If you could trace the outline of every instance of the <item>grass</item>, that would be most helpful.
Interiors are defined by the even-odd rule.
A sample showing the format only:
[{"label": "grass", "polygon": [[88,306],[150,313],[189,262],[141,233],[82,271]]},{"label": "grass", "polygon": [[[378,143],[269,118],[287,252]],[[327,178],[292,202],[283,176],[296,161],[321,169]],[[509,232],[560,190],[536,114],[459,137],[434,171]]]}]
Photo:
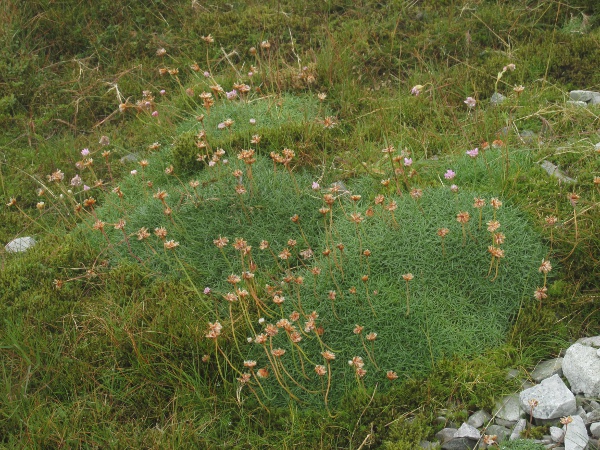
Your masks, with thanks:
[{"label": "grass", "polygon": [[[440,2],[433,5],[336,1],[318,4],[282,1],[209,5],[192,2],[130,6],[125,16],[119,4],[99,1],[72,10],[61,4],[37,2],[25,10],[12,1],[0,6],[0,119],[5,131],[1,140],[0,188],[5,206],[0,211],[0,236],[4,244],[16,236],[34,235],[37,249],[21,255],[0,253],[0,374],[0,442],[7,448],[103,447],[164,448],[207,447],[412,448],[435,433],[437,411],[491,408],[496,398],[519,389],[504,379],[508,366],[526,372],[579,336],[598,334],[598,215],[600,160],[594,146],[598,140],[598,109],[566,106],[569,89],[597,89],[600,80],[593,64],[600,12],[595,2]],[[297,347],[281,327],[271,344],[287,351],[280,359],[246,341],[294,310],[302,313],[295,330],[303,329],[313,309],[320,315]],[[485,224],[496,215],[506,236],[504,259],[492,260],[487,248],[491,238]],[[249,85],[249,94],[230,100],[217,93],[209,109],[198,95],[219,84],[230,92],[236,82]],[[330,216],[319,213],[334,182],[362,198],[353,200],[339,191]],[[550,160],[578,182],[563,185],[539,168],[541,160]],[[241,384],[235,379],[260,368],[269,368],[269,378]],[[273,164],[268,155],[288,148],[296,152],[290,164]],[[167,236],[137,240],[140,227],[167,229]],[[237,155],[252,146],[256,151],[251,174]],[[231,286],[226,277],[250,270],[255,277]],[[207,339],[208,326],[218,320],[223,326],[219,339]],[[473,197],[486,198],[481,231]],[[398,204],[392,212],[375,203],[378,194]],[[253,248],[244,256],[232,247],[238,237]],[[494,108],[488,99],[496,89],[508,99]],[[543,257],[554,266],[546,278],[537,270]],[[213,243],[220,235],[230,238],[222,253]],[[456,219],[461,210],[471,215],[464,229]],[[496,214],[488,204],[493,196],[504,202]],[[544,286],[548,297],[534,300],[533,291]],[[60,169],[65,179],[50,182],[46,177]],[[320,353],[328,349],[337,355],[329,364]],[[423,85],[420,96],[409,95],[413,85]],[[478,101],[472,110],[463,103],[467,96]],[[436,233],[442,226],[451,230],[443,240]],[[313,366],[324,365],[325,375],[318,378]],[[247,360],[257,360],[256,369],[243,368]],[[287,247],[292,255],[286,260],[277,256]],[[231,128],[217,128],[226,119],[234,120]],[[523,129],[535,132],[534,138],[521,138]],[[154,197],[161,189],[168,193],[163,202]],[[451,181],[443,177],[449,168],[457,174]],[[286,297],[281,307],[272,301],[276,295]],[[393,382],[386,377],[389,369],[400,377]],[[360,336],[353,333],[356,323],[365,327]],[[234,304],[222,297],[237,291]],[[258,248],[266,238],[272,251]],[[478,147],[476,159],[464,153]],[[83,184],[69,184],[77,173]],[[103,220],[104,233],[92,226]],[[179,70],[162,76],[160,68]],[[124,231],[113,227],[124,218]],[[359,211],[363,222],[350,220]],[[312,258],[298,252],[311,248]],[[381,153],[392,144],[397,152]]]}]

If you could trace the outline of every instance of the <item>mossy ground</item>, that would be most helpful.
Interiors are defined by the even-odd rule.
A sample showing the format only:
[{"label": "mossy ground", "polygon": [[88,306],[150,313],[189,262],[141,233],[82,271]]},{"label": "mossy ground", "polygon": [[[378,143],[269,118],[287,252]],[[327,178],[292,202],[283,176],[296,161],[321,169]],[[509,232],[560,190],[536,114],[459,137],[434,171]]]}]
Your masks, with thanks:
[{"label": "mossy ground", "polygon": [[[2,125],[0,183],[4,205],[14,197],[18,205],[0,209],[0,236],[2,244],[19,235],[35,235],[39,245],[25,255],[0,254],[0,443],[7,448],[172,448],[203,447],[410,448],[436,431],[433,421],[439,408],[461,410],[492,406],[495,398],[518,388],[505,381],[506,367],[526,371],[579,336],[599,333],[599,200],[598,109],[566,106],[568,89],[599,89],[600,79],[596,67],[600,11],[595,1],[476,2],[446,1],[433,4],[333,1],[327,2],[235,2],[228,4],[153,1],[151,6],[89,1],[74,9],[63,3],[5,1],[0,8],[0,121]],[[264,137],[256,152],[262,157],[287,146],[297,151],[293,171],[307,193],[314,178],[325,188],[338,179],[363,196],[361,213],[380,191],[403,206],[396,216],[401,228],[396,237],[390,218],[372,220],[374,233],[363,238],[382,258],[373,262],[371,280],[382,304],[401,297],[402,306],[379,337],[380,343],[405,312],[401,273],[414,272],[410,296],[414,324],[404,332],[423,344],[423,316],[437,349],[427,375],[397,363],[396,356],[381,359],[403,376],[392,385],[370,384],[371,366],[364,386],[353,381],[338,393],[329,415],[323,408],[306,408],[296,402],[270,404],[269,414],[247,390],[237,400],[235,374],[230,367],[200,361],[216,349],[205,337],[208,318],[203,287],[210,282],[218,294],[227,265],[211,243],[219,228],[250,241],[256,253],[260,238],[278,244],[292,237],[301,240],[289,213],[301,207],[301,222],[320,253],[327,238],[322,226],[310,229],[314,198],[296,202],[291,183],[278,184],[276,176],[259,181],[273,186],[274,198],[249,203],[255,223],[249,227],[240,202],[229,190],[225,204],[194,206],[192,189],[163,171],[172,163],[181,182],[212,177],[197,159],[196,135],[204,126],[211,151],[223,146],[232,162],[256,133]],[[468,208],[473,194],[502,198],[507,251],[494,286],[509,289],[499,304],[490,290],[453,304],[440,293],[466,291],[472,271],[485,279],[490,259],[470,238],[464,250],[455,208]],[[438,261],[420,245],[444,219],[414,225],[419,249],[415,250],[403,225],[421,214],[408,189],[423,188],[422,209],[439,194],[439,215],[449,215],[448,262],[425,284]],[[468,340],[482,333],[465,359],[455,345],[444,347],[443,330],[453,330],[419,309],[436,300],[459,309],[475,307]],[[134,254],[143,256],[141,265],[107,224],[113,249],[93,230],[89,207],[77,215],[72,208],[92,195],[98,201],[97,212],[109,225],[125,216]],[[395,177],[381,150],[391,144],[412,158],[417,177],[401,179],[402,199],[382,190],[380,180]],[[219,100],[209,114],[197,96],[218,82],[227,90],[240,80],[251,85],[253,102]],[[152,229],[164,225],[181,246],[159,258],[132,235],[139,225]],[[91,190],[68,186],[83,148],[90,148],[94,163],[80,174]],[[540,285],[539,254],[553,263],[541,309],[530,288]],[[546,175],[538,163],[546,158],[578,181],[570,186]],[[340,220],[335,230],[349,248],[357,246],[354,223]],[[142,90],[153,91],[152,111],[133,107],[119,114],[118,104],[142,101]],[[345,329],[330,327],[341,347],[340,367],[352,352]],[[152,194],[168,187],[175,227]],[[269,265],[261,282],[273,284],[283,272],[273,259],[256,262]],[[460,194],[452,196],[443,175],[451,167]],[[506,103],[494,108],[487,102],[495,89],[508,97]],[[361,261],[348,258],[348,278],[361,276]],[[62,185],[45,180],[57,168],[67,175]],[[510,282],[513,268],[523,275],[522,293]],[[326,331],[333,312],[326,298],[322,314]],[[501,138],[504,147],[483,151],[481,144]],[[216,125],[229,117],[236,122],[230,130],[217,130]],[[279,216],[264,218],[258,213],[268,203]],[[446,271],[461,273],[465,281],[448,282]],[[473,160],[463,153],[478,146],[483,154]],[[158,69],[178,67],[179,74],[161,76]],[[479,101],[472,111],[463,102],[468,95]],[[469,267],[453,249],[471,253]],[[393,241],[412,250],[396,256]],[[498,80],[498,73],[511,62],[517,66]],[[574,192],[581,197],[574,208],[566,196]],[[418,97],[408,94],[416,84],[425,86]],[[349,327],[360,305],[343,318]],[[224,346],[233,352],[234,342],[228,331]],[[519,137],[523,129],[536,132],[534,139]],[[97,144],[102,134],[111,138],[109,147]],[[555,227],[545,224],[549,215],[559,218]],[[216,41],[208,46],[201,38],[210,33]],[[520,96],[511,89],[517,84],[526,87]],[[346,279],[339,293],[355,284]],[[332,288],[323,280],[322,295]],[[133,153],[138,160],[118,160]],[[343,302],[335,313],[347,314]],[[336,208],[352,209],[346,200]],[[418,352],[430,356],[430,345]],[[142,171],[141,159],[152,163]]]}]

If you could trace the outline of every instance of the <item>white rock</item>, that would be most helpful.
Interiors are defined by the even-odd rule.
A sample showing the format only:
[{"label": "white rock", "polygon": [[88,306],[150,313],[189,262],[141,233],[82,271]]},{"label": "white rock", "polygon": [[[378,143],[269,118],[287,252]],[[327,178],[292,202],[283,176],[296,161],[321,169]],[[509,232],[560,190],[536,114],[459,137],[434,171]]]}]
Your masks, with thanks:
[{"label": "white rock", "polygon": [[553,441],[558,443],[563,441],[564,436],[564,432],[561,428],[553,426],[549,428],[549,431]]},{"label": "white rock", "polygon": [[[575,342],[584,345],[593,347],[600,348],[600,336],[593,336],[595,337],[591,337],[581,338]],[[599,143],[597,144],[596,145],[596,149],[600,151],[600,143]]]},{"label": "white rock", "polygon": [[549,360],[545,361],[538,364],[531,374],[532,379],[539,383],[545,379],[550,377],[556,374],[560,376],[562,373],[562,364],[563,358],[556,358]]},{"label": "white rock", "polygon": [[588,397],[596,397],[600,396],[600,359],[595,348],[577,343],[567,349],[563,362],[563,372],[570,384],[572,393],[583,393]]},{"label": "white rock", "polygon": [[475,428],[478,428],[482,426],[491,419],[491,417],[486,411],[482,410],[478,410],[469,417],[467,421],[468,424]]},{"label": "white rock", "polygon": [[564,443],[565,445],[565,450],[584,450],[587,445],[589,440],[584,422],[579,416],[572,416],[572,422],[564,427],[562,428],[565,429],[566,427]]},{"label": "white rock", "polygon": [[552,419],[570,415],[575,413],[577,409],[575,396],[566,386],[562,380],[558,375],[553,375],[532,388],[522,391],[519,396],[521,409],[530,413],[532,409],[529,403],[530,400],[535,400],[539,403],[533,408],[532,415],[538,419]]},{"label": "white rock", "polygon": [[479,431],[476,428],[464,422],[454,435],[454,438],[466,438],[475,440],[479,440],[481,436]]},{"label": "white rock", "polygon": [[526,419],[519,419],[519,420],[513,429],[510,436],[510,440],[516,440],[521,438],[521,433],[526,429],[527,423]]},{"label": "white rock", "polygon": [[8,253],[24,252],[34,245],[36,242],[33,237],[23,237],[21,238],[17,238],[6,244],[5,249]]},{"label": "white rock", "polygon": [[595,438],[600,438],[600,422],[595,422],[597,423],[592,423],[590,426],[590,431],[591,435]]},{"label": "white rock", "polygon": [[600,93],[595,92],[590,101],[589,102],[590,105],[596,105],[600,104]]},{"label": "white rock", "polygon": [[588,104],[586,102],[582,101],[574,101],[570,100],[566,102],[569,106],[570,105],[578,107],[587,107]]},{"label": "white rock", "polygon": [[579,90],[575,90],[570,92],[569,96],[572,101],[575,101],[590,102],[594,96],[596,94],[600,95],[600,93],[599,93],[592,91]]},{"label": "white rock", "polygon": [[496,406],[493,415],[498,419],[500,419],[506,422],[515,422],[520,419],[524,412],[521,409],[518,394],[513,394],[503,398],[496,402]]}]

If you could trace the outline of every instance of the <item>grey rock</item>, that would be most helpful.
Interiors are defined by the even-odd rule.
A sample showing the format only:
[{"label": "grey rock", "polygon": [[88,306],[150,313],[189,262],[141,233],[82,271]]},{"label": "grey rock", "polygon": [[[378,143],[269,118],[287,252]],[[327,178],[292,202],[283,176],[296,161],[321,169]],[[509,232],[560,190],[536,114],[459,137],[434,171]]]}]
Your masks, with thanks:
[{"label": "grey rock", "polygon": [[529,144],[533,143],[537,140],[537,136],[536,133],[531,130],[523,130],[523,131],[519,133],[519,136],[522,141]]},{"label": "grey rock", "polygon": [[596,397],[600,396],[600,358],[597,354],[596,349],[579,343],[574,343],[566,352],[563,362],[563,372],[570,384],[572,393],[583,393],[589,397]]},{"label": "grey rock", "polygon": [[455,428],[444,428],[435,434],[435,438],[441,442],[443,443],[452,439],[455,435],[458,430]]},{"label": "grey rock", "polygon": [[594,410],[600,409],[600,403],[594,400],[591,400],[589,403],[589,405],[593,411]]},{"label": "grey rock", "polygon": [[497,425],[489,425],[485,430],[483,434],[490,435],[497,435],[497,442],[501,443],[506,440],[510,437],[511,433],[510,429],[503,426]]},{"label": "grey rock", "polygon": [[564,430],[558,427],[553,426],[549,428],[549,430],[551,437],[554,442],[559,443],[563,441],[564,437]]},{"label": "grey rock", "polygon": [[495,418],[495,423],[498,425],[512,429],[516,424],[517,422],[516,420],[514,421],[507,420],[499,418]]},{"label": "grey rock", "polygon": [[13,253],[24,252],[33,246],[36,242],[33,237],[20,237],[22,238],[17,238],[11,241],[5,246],[5,250],[9,253]]},{"label": "grey rock", "polygon": [[600,422],[595,422],[590,425],[590,434],[595,438],[600,438]]},{"label": "grey rock", "polygon": [[481,435],[479,431],[474,427],[467,423],[463,423],[454,436],[454,438],[465,438],[472,439],[476,441],[480,439]]},{"label": "grey rock", "polygon": [[467,421],[468,424],[475,428],[479,428],[489,421],[490,419],[491,421],[491,415],[486,412],[487,411],[482,410],[478,410],[469,417]]},{"label": "grey rock", "polygon": [[590,105],[596,105],[600,104],[600,93],[595,92],[592,98],[589,102]]},{"label": "grey rock", "polygon": [[474,449],[477,444],[477,440],[466,438],[454,438],[442,444],[442,450],[461,450]]},{"label": "grey rock", "polygon": [[574,413],[583,419],[584,423],[587,421],[587,414],[583,407],[579,406],[576,412]]},{"label": "grey rock", "polygon": [[560,376],[562,375],[562,364],[563,358],[556,358],[549,360],[545,361],[538,364],[531,374],[531,378],[538,382],[538,383],[556,374]]},{"label": "grey rock", "polygon": [[566,102],[569,105],[579,107],[586,107],[589,105],[585,102],[581,101],[574,101],[570,100]]},{"label": "grey rock", "polygon": [[434,422],[435,424],[444,425],[448,422],[447,421],[446,417],[441,416],[434,418]]},{"label": "grey rock", "polygon": [[506,379],[513,379],[518,377],[519,375],[519,371],[516,369],[509,369],[507,374]]},{"label": "grey rock", "polygon": [[586,423],[600,422],[600,410],[596,409],[587,414],[586,419]]},{"label": "grey rock", "polygon": [[564,430],[566,427],[565,433],[565,437],[564,442],[565,450],[584,450],[587,445],[589,440],[584,422],[579,416],[572,416],[572,422],[563,428]]},{"label": "grey rock", "polygon": [[[580,344],[593,347],[600,348],[600,336],[593,336],[595,337],[590,337],[582,338],[576,341],[577,344]],[[600,149],[600,143],[595,146],[599,149]]]},{"label": "grey rock", "polygon": [[513,429],[510,436],[510,441],[518,439],[522,438],[521,437],[521,433],[526,430],[527,425],[527,421],[524,419],[519,419],[519,420]]},{"label": "grey rock", "polygon": [[574,101],[590,102],[594,96],[595,95],[600,95],[600,93],[599,93],[592,91],[578,90],[574,90],[569,93],[569,95],[570,99]]},{"label": "grey rock", "polygon": [[[532,388],[522,391],[519,396],[521,408],[525,411],[531,411],[534,418],[541,419],[552,419],[570,415],[576,413],[576,402],[575,397],[558,375],[553,375]],[[529,404],[529,400],[535,400],[539,403],[533,409]]]},{"label": "grey rock", "polygon": [[500,105],[502,103],[506,100],[506,97],[503,95],[497,92],[496,92],[491,96],[490,101],[490,103],[494,106]]},{"label": "grey rock", "polygon": [[125,164],[138,161],[139,157],[138,155],[134,153],[130,153],[120,158],[120,162],[123,164]]},{"label": "grey rock", "polygon": [[496,402],[496,406],[493,414],[496,418],[496,422],[502,425],[505,425],[502,423],[500,423],[498,419],[502,420],[506,422],[512,422],[511,426],[515,424],[522,416],[523,412],[521,408],[518,394],[513,394],[503,398]]},{"label": "grey rock", "polygon": [[578,180],[571,178],[566,175],[555,165],[549,161],[543,160],[540,165],[549,175],[558,178],[560,181],[568,183],[573,183]]}]

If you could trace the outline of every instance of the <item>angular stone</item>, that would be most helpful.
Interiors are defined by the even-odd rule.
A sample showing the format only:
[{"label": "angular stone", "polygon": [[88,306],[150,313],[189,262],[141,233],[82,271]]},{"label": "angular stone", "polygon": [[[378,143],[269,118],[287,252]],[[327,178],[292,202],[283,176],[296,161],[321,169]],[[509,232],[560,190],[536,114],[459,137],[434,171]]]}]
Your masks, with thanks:
[{"label": "angular stone", "polygon": [[[558,375],[553,375],[532,388],[522,391],[519,396],[521,408],[525,411],[532,411],[533,418],[542,419],[552,419],[570,415],[575,413],[577,409],[575,397],[572,392],[568,389],[562,380]],[[538,405],[532,408],[529,403],[530,400],[536,400]]]},{"label": "angular stone", "polygon": [[568,348],[563,361],[563,372],[570,384],[572,393],[583,393],[588,397],[596,397],[600,396],[600,359],[595,348],[577,343]]},{"label": "angular stone", "polygon": [[[576,341],[577,344],[580,344],[593,347],[600,348],[600,336],[593,336],[595,337],[591,337],[581,338]],[[596,149],[600,151],[600,143],[599,143],[597,144],[596,145]]]},{"label": "angular stone", "polygon": [[521,433],[525,430],[527,426],[527,422],[526,419],[519,419],[512,431],[509,439],[512,441],[513,440],[520,439],[521,437]]},{"label": "angular stone", "polygon": [[572,422],[563,428],[564,430],[566,427],[564,443],[566,450],[584,450],[587,445],[589,440],[584,422],[579,416],[572,416]]},{"label": "angular stone", "polygon": [[586,423],[600,422],[600,410],[596,409],[587,414],[586,419]]},{"label": "angular stone", "polygon": [[454,436],[454,438],[467,438],[472,439],[476,441],[480,439],[481,435],[479,431],[474,427],[466,423],[463,423]]},{"label": "angular stone", "polygon": [[590,425],[590,431],[591,435],[595,438],[600,438],[600,422],[595,422]]},{"label": "angular stone", "polygon": [[466,450],[468,449],[473,450],[477,444],[477,440],[473,440],[468,438],[454,438],[442,444],[442,450]]},{"label": "angular stone", "polygon": [[502,103],[506,100],[506,97],[503,95],[497,92],[496,92],[491,96],[490,101],[490,103],[494,106],[500,105]]},{"label": "angular stone", "polygon": [[5,246],[5,250],[9,253],[25,252],[36,243],[35,239],[32,237],[20,237],[22,238],[17,238],[11,241]]},{"label": "angular stone", "polygon": [[570,92],[569,96],[571,100],[576,101],[588,102],[592,100],[594,94],[599,94],[593,91],[578,90],[574,90]]},{"label": "angular stone", "polygon": [[569,106],[570,105],[578,107],[586,107],[589,105],[585,102],[581,101],[574,101],[570,100],[566,102]]},{"label": "angular stone", "polygon": [[558,178],[561,182],[572,183],[578,181],[565,175],[556,165],[546,160],[543,160],[540,165],[549,175]]},{"label": "angular stone", "polygon": [[[519,394],[513,394],[503,398],[496,402],[496,406],[493,415],[498,419],[502,420],[506,422],[513,422],[511,426],[518,420],[522,417],[523,413],[520,405],[519,398]],[[496,422],[502,425],[497,419]]]},{"label": "angular stone", "polygon": [[443,443],[453,438],[458,430],[455,428],[444,428],[435,434],[435,438],[441,442]]},{"label": "angular stone", "polygon": [[564,430],[558,427],[553,426],[549,428],[549,430],[551,437],[554,442],[559,443],[563,441],[564,435]]},{"label": "angular stone", "polygon": [[489,425],[485,430],[483,434],[488,435],[497,435],[497,442],[500,443],[506,440],[510,437],[511,431],[507,428],[503,426],[497,425]]},{"label": "angular stone", "polygon": [[556,374],[557,375],[562,376],[562,364],[563,358],[555,358],[550,360],[545,361],[538,364],[531,374],[532,379],[539,383],[545,379],[550,377]]},{"label": "angular stone", "polygon": [[472,415],[468,418],[467,423],[475,428],[479,428],[489,421],[491,417],[486,411],[482,410],[478,410]]},{"label": "angular stone", "polygon": [[595,92],[592,98],[589,102],[590,105],[596,105],[600,104],[600,93]]}]

